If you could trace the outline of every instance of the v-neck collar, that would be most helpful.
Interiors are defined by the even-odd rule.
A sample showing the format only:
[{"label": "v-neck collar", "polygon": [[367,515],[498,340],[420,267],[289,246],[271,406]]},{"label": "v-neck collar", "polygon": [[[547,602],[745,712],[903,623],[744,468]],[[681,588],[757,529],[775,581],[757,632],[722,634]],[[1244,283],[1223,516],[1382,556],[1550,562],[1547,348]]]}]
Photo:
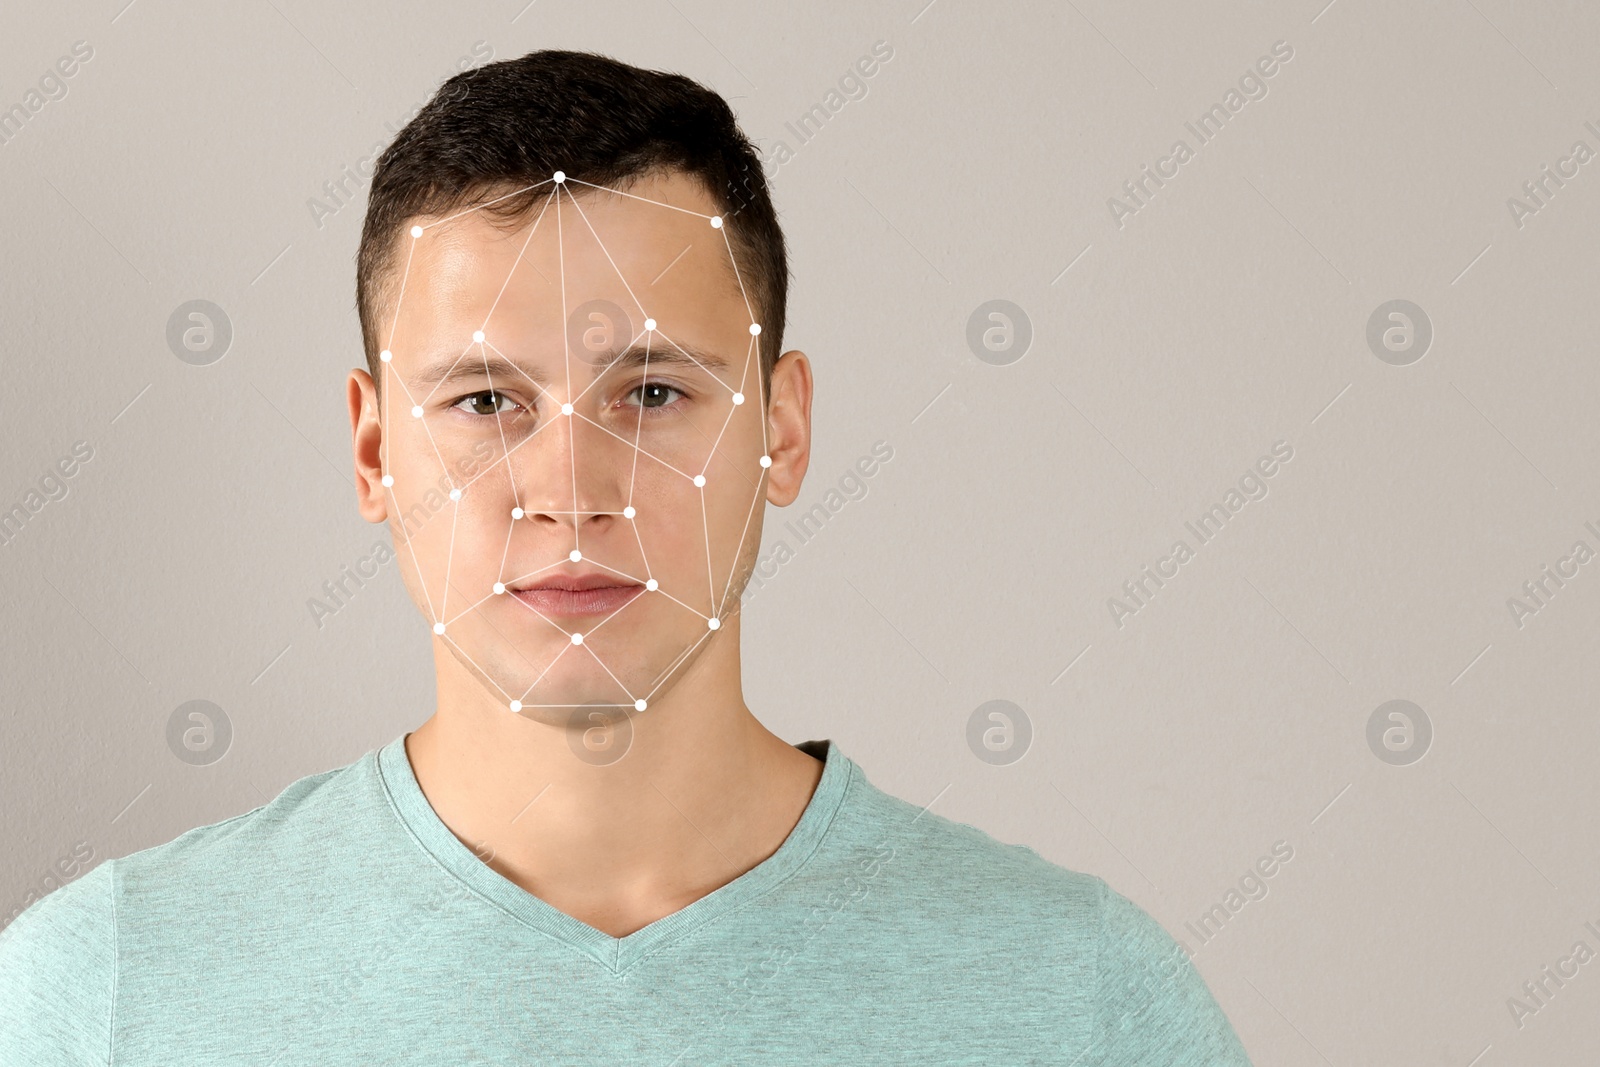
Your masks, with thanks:
[{"label": "v-neck collar", "polygon": [[825,762],[820,779],[798,822],[775,853],[738,877],[688,905],[621,938],[615,938],[571,916],[495,872],[454,835],[433,810],[418,782],[405,751],[405,733],[380,748],[376,760],[381,784],[396,814],[422,847],[467,886],[521,922],[586,954],[617,975],[652,951],[772,889],[796,872],[815,852],[840,806],[853,773],[853,764],[830,738],[804,742],[794,746]]}]

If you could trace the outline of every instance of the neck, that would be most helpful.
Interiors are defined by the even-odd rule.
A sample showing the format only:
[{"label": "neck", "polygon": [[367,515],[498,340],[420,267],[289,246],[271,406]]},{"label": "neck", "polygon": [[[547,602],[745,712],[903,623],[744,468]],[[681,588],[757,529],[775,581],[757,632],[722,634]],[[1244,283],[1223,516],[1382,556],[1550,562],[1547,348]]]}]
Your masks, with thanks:
[{"label": "neck", "polygon": [[650,708],[612,726],[609,745],[597,744],[593,725],[540,721],[511,712],[459,663],[443,642],[435,642],[439,703],[434,715],[406,738],[407,755],[424,794],[443,823],[498,873],[566,913],[618,937],[679,909],[744,873],[771,855],[793,829],[819,781],[823,764],[769,732],[746,707],[739,690],[737,631],[721,635],[672,682],[650,697]]}]

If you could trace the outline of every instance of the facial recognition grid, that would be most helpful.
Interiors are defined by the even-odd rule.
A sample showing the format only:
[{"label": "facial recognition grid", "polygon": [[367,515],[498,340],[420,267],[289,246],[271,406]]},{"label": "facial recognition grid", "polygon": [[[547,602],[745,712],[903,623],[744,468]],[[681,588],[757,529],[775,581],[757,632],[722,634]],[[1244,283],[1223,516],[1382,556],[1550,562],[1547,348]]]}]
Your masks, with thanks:
[{"label": "facial recognition grid", "polygon": [[[427,590],[425,574],[412,543],[412,536],[403,523],[398,524],[404,546],[420,579],[434,634],[445,641],[506,698],[506,705],[512,713],[539,707],[570,707],[569,703],[539,704],[528,699],[558,660],[577,648],[589,654],[627,697],[613,704],[587,702],[586,708],[613,707],[645,712],[651,698],[679,667],[723,624],[737,572],[737,561],[743,557],[757,508],[762,501],[765,477],[758,477],[732,567],[720,592],[715,587],[704,489],[711,460],[736,411],[748,400],[745,394],[753,363],[757,367],[756,386],[759,410],[765,412],[765,388],[759,368],[759,339],[762,329],[753,310],[723,216],[707,214],[609,187],[575,179],[558,170],[549,179],[517,189],[434,221],[410,226],[405,265],[385,344],[380,354],[385,387],[382,391],[385,427],[390,426],[391,385],[400,388],[410,417],[417,420],[427,434],[430,447],[450,480],[451,532],[451,553],[447,561],[441,597],[436,606]],[[490,369],[489,352],[515,367],[515,361],[497,345],[489,325],[531,243],[539,231],[551,203],[556,204],[555,223],[559,261],[562,268],[559,283],[563,319],[569,314],[565,260],[566,236],[563,231],[561,204],[565,203],[574,210],[604,254],[632,301],[645,315],[641,331],[631,336],[623,351],[641,342],[645,348],[644,379],[637,389],[641,391],[650,388],[649,355],[653,345],[664,344],[694,362],[727,391],[729,404],[720,432],[707,451],[706,460],[697,471],[684,470],[642,446],[644,407],[641,403],[633,439],[627,442],[634,450],[634,464],[630,479],[630,502],[619,512],[601,512],[576,508],[579,463],[575,434],[570,452],[574,511],[561,513],[573,515],[616,514],[630,523],[648,573],[641,575],[632,574],[582,550],[582,521],[573,522],[573,548],[562,558],[523,574],[507,575],[505,569],[516,524],[526,519],[531,511],[522,506],[521,489],[511,463],[512,456],[558,424],[554,419],[546,420],[520,441],[508,444],[500,404],[501,396]],[[481,361],[491,389],[485,393],[494,400],[494,416],[501,443],[500,458],[458,484],[430,428],[424,406],[442,386],[437,384],[427,394],[416,395],[404,377],[393,369],[394,341],[404,304],[405,293],[418,243],[427,239],[428,232],[464,216],[479,212],[500,201],[544,187],[548,191],[494,303],[478,328],[465,340],[457,365],[474,357]],[[611,256],[569,185],[578,185],[648,203],[658,208],[699,216],[719,233],[750,322],[748,326],[749,340],[739,388],[731,386],[697,359],[690,349],[677,343],[650,311]],[[516,602],[570,639],[530,684],[519,692],[510,692],[470,657],[450,633],[450,626],[481,608],[488,601],[531,586],[568,563],[584,562],[627,581],[643,585],[645,591],[603,617],[586,631],[578,627],[569,630],[554,618],[521,600]],[[667,588],[648,572],[648,549],[637,525],[638,510],[631,499],[640,457],[669,469],[675,476],[691,483],[699,492],[701,530],[705,540],[708,579],[707,602],[713,610],[703,612],[686,599],[692,595],[689,590]],[[681,651],[647,691],[635,693],[585,639],[650,594],[668,599],[705,620],[705,630],[693,644]],[[503,464],[518,502],[507,517],[507,532],[499,579],[476,600],[451,615],[450,595],[451,587],[450,572],[454,559],[455,529],[463,500],[484,477],[500,469]],[[559,415],[562,419],[583,421],[620,440],[627,440],[580,411],[577,405],[588,392],[598,386],[612,368],[613,360],[576,395],[572,396],[573,362],[583,358],[572,351],[570,330],[563,329],[563,362],[566,380],[565,399],[559,402]],[[400,506],[394,490],[397,482],[389,471],[388,452],[392,435],[386,432],[383,439],[384,473],[381,480],[392,508],[398,515]],[[768,451],[767,425],[762,418],[763,449],[758,463],[763,474],[773,463]],[[521,371],[528,384],[546,399],[557,400],[533,378]],[[670,323],[670,311],[663,314]]]}]

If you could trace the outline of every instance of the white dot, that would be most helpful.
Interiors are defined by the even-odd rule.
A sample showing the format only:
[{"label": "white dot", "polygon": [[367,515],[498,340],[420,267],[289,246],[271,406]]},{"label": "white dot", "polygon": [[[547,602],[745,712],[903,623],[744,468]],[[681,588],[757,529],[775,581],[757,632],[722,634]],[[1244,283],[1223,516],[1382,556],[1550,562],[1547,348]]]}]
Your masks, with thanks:
[{"label": "white dot", "polygon": [[501,582],[495,582],[493,588],[493,592],[497,595],[503,594],[507,587]]},{"label": "white dot", "polygon": [[737,392],[732,396],[732,401],[736,406],[744,404],[745,398],[742,392]]},{"label": "white dot", "polygon": [[561,404],[561,414],[566,415],[572,415],[572,404]]},{"label": "white dot", "polygon": [[636,509],[630,505],[625,507],[623,513],[624,517],[631,519],[636,515]]},{"label": "white dot", "polygon": [[393,475],[384,475],[382,478],[382,484],[386,487],[392,487],[394,483]]},{"label": "white dot", "polygon": [[642,698],[636,700],[634,705],[636,710],[641,712],[646,710],[647,704],[646,700]]},{"label": "white dot", "polygon": [[749,333],[753,336],[761,334],[761,326],[758,324],[752,323],[749,328]]},{"label": "white dot", "polygon": [[519,507],[513,507],[512,514],[513,519],[518,520],[522,519],[525,514],[524,510]]},{"label": "white dot", "polygon": [[693,480],[694,485],[697,487],[703,487],[706,483],[706,478],[702,475],[696,475]]},{"label": "white dot", "polygon": [[708,629],[712,630],[716,630],[720,628],[720,619],[713,617],[708,620]]},{"label": "white dot", "polygon": [[386,349],[380,352],[380,361],[384,362],[388,362],[392,360],[392,352]]},{"label": "white dot", "polygon": [[764,468],[769,468],[772,463],[771,457],[767,455],[763,455],[760,459],[760,465]]},{"label": "white dot", "polygon": [[433,629],[436,634],[443,634],[446,628],[443,622],[434,623]]},{"label": "white dot", "polygon": [[647,591],[656,591],[658,588],[658,581],[652,578],[645,583]]},{"label": "white dot", "polygon": [[421,406],[413,406],[411,413],[413,417],[420,418],[423,416],[423,410]]},{"label": "white dot", "polygon": [[579,561],[583,558],[580,550],[574,549],[569,554],[569,560],[573,562]]},{"label": "white dot", "polygon": [[510,709],[514,712],[520,712],[522,705],[522,701],[513,699],[510,703]]},{"label": "white dot", "polygon": [[477,343],[483,343],[485,336],[482,330],[473,331],[472,340]]},{"label": "white dot", "polygon": [[458,501],[461,497],[461,490],[458,488],[454,488],[450,491],[449,496],[452,501]]},{"label": "white dot", "polygon": [[644,326],[647,331],[655,331],[657,324],[655,318],[647,318],[644,323]]},{"label": "white dot", "polygon": [[710,218],[710,223],[713,228],[721,228],[723,224],[722,216],[714,216]]},{"label": "white dot", "polygon": [[414,225],[410,231],[412,238],[420,238],[423,233],[423,228],[418,225]]},{"label": "white dot", "polygon": [[558,170],[554,172],[553,178],[556,183],[564,183],[566,176],[564,171]]},{"label": "white dot", "polygon": [[583,635],[580,633],[574,633],[572,636],[572,645],[581,645],[583,642]]}]

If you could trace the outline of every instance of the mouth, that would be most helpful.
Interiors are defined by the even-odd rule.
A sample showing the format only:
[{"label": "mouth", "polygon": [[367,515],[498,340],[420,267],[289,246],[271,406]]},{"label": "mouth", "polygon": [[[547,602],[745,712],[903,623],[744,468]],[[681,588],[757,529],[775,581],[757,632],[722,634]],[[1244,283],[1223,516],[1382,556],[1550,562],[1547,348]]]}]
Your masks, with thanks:
[{"label": "mouth", "polygon": [[645,590],[645,586],[612,575],[591,573],[579,575],[557,574],[520,587],[507,587],[507,593],[544,616],[587,617],[609,614],[619,609]]}]

